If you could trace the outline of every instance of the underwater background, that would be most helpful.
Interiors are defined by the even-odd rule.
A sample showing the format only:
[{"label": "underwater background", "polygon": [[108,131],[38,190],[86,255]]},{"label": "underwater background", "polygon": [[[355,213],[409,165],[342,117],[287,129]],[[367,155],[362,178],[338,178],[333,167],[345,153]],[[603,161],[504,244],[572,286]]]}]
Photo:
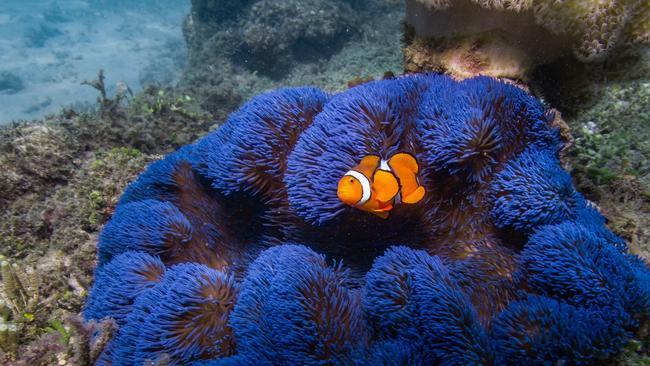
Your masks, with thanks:
[{"label": "underwater background", "polygon": [[62,106],[74,106],[79,109],[92,109],[95,99],[81,83],[92,78],[99,68],[114,70],[107,81],[109,92],[114,93],[118,82],[122,82],[135,92],[141,91],[143,84],[171,84],[178,80],[185,61],[185,46],[181,31],[182,19],[189,9],[189,1],[140,1],[136,2],[104,1],[18,1],[8,0],[3,2],[0,11],[0,64],[0,85],[2,117],[0,123],[5,124],[13,120],[35,118],[60,110]]},{"label": "underwater background", "polygon": [[[84,365],[108,359],[100,355],[116,331],[114,323],[84,321],[101,318],[89,310],[81,317],[85,304],[93,286],[96,267],[107,259],[97,258],[100,233],[116,212],[121,195],[148,165],[218,129],[233,112],[259,93],[282,87],[314,86],[328,93],[342,93],[375,80],[390,80],[407,72],[440,71],[460,79],[467,77],[428,53],[459,41],[452,36],[437,44],[417,32],[417,22],[406,14],[416,1],[386,0],[229,0],[155,1],[99,0],[73,1],[3,0],[0,6],[0,270],[0,363],[10,365]],[[629,252],[649,261],[650,255],[650,52],[639,34],[650,22],[644,2],[622,1],[629,18],[625,23],[607,18],[604,24],[594,21],[602,32],[629,35],[603,56],[567,35],[557,57],[526,64],[525,73],[506,75],[548,107],[556,109],[563,148],[559,163],[571,176],[574,186],[607,220],[607,228],[626,242]],[[640,331],[598,362],[605,364],[644,364],[649,362],[647,332]],[[539,17],[541,23],[582,30],[570,16]],[[303,256],[317,255],[289,248],[290,254],[271,253],[289,263]],[[180,364],[183,355],[162,356],[156,364]],[[324,267],[334,258],[350,264],[345,255],[332,250]],[[429,11],[448,2],[417,1]],[[635,36],[643,41],[640,47],[627,46]],[[497,12],[526,10],[511,8],[501,6]],[[322,233],[308,232],[309,240]],[[312,247],[320,254],[318,239]],[[413,358],[403,364],[418,364]]]}]

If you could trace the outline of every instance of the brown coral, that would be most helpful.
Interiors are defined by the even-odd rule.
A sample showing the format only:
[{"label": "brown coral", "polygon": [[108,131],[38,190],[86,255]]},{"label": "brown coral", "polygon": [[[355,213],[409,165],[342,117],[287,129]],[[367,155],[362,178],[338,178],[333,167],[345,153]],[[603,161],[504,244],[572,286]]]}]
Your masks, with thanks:
[{"label": "brown coral", "polygon": [[[513,78],[513,66],[515,77],[524,78],[531,68],[573,51],[574,55],[583,62],[601,61],[613,55],[650,43],[650,2],[642,0],[596,0],[592,1],[578,0],[407,0],[407,23],[415,29],[415,47],[422,48],[423,43],[417,44],[419,39],[433,39],[435,44],[426,51],[435,61],[437,68],[459,77],[467,77],[478,73]],[[418,52],[408,45],[406,59],[407,69],[419,68],[409,55]],[[478,71],[475,66],[477,59],[482,61]],[[466,66],[463,59],[473,61]],[[473,57],[467,57],[467,53],[471,53]]]},{"label": "brown coral", "polygon": [[573,48],[575,56],[584,61],[595,61],[605,59],[614,49],[648,43],[650,34],[650,2],[642,0],[604,0],[586,1],[582,0],[544,1],[537,0],[530,8],[533,12],[538,23],[553,33],[568,36],[574,40]]}]

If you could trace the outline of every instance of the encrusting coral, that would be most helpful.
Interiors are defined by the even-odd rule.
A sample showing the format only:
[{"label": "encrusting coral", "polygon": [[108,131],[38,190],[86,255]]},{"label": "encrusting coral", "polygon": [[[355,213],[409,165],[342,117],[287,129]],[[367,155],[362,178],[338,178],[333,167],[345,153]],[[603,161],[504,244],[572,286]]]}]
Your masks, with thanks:
[{"label": "encrusting coral", "polygon": [[407,0],[407,24],[413,27],[415,36],[405,50],[406,67],[409,71],[438,69],[462,78],[478,74],[525,79],[534,67],[571,52],[582,62],[601,61],[650,43],[650,3],[642,0],[600,0],[594,1],[568,0]]},{"label": "encrusting coral", "polygon": [[[558,131],[550,126],[555,117],[539,101],[516,86],[484,76],[458,82],[444,76],[426,74],[369,82],[333,96],[313,88],[280,89],[256,97],[234,114],[220,129],[152,164],[124,193],[113,217],[100,236],[97,278],[84,312],[87,321],[113,317],[121,327],[99,359],[99,365],[132,365],[164,358],[170,365],[330,364],[353,365],[588,364],[614,356],[634,335],[643,335],[650,306],[650,273],[645,263],[628,253],[623,242],[604,227],[604,218],[573,188],[569,175],[561,169],[558,155],[561,145]],[[365,156],[377,155],[386,160],[400,151],[412,154],[420,167],[418,179],[426,189],[424,200],[412,205],[395,204],[386,220],[343,203],[337,198],[337,181]]]}]

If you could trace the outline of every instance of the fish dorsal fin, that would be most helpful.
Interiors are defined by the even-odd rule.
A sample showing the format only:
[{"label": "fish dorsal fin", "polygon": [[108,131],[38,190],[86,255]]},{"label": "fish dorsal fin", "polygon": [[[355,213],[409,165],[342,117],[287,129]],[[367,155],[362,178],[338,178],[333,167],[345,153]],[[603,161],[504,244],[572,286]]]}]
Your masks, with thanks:
[{"label": "fish dorsal fin", "polygon": [[380,157],[376,155],[366,155],[361,161],[354,169],[358,171],[363,174],[370,180],[372,179],[374,173],[378,166],[380,161]]},{"label": "fish dorsal fin", "polygon": [[395,176],[390,172],[382,170],[377,170],[373,178],[373,185],[372,183],[373,192],[375,195],[375,199],[381,202],[388,202],[394,199],[399,191],[399,184]]},{"label": "fish dorsal fin", "polygon": [[413,173],[414,175],[418,173],[419,167],[416,160],[414,156],[408,153],[398,153],[393,156],[389,159],[389,164],[393,170],[397,169],[403,171],[408,171]]}]

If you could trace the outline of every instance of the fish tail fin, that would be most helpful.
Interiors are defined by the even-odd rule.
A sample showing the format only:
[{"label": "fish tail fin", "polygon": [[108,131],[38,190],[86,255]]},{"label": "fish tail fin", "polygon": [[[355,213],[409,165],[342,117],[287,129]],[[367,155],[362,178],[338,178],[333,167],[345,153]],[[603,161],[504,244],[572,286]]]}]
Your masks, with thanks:
[{"label": "fish tail fin", "polygon": [[408,204],[413,204],[419,202],[424,197],[425,193],[426,192],[424,187],[423,186],[419,186],[418,188],[407,196],[406,197],[402,197],[402,202]]}]

